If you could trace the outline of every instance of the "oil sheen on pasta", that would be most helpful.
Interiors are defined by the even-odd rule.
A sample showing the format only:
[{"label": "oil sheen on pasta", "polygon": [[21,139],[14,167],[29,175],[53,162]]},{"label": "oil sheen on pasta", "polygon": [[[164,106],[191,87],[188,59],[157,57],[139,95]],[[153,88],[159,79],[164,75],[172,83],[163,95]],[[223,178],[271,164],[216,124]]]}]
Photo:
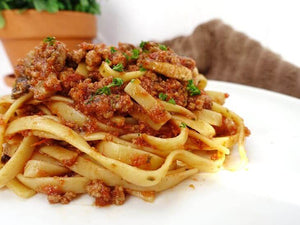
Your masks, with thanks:
[{"label": "oil sheen on pasta", "polygon": [[141,42],[139,46],[121,43],[117,47],[100,44],[81,43],[77,50],[69,51],[63,43],[49,36],[24,58],[20,60],[15,69],[16,80],[11,96],[3,96],[0,100],[0,148],[1,156],[0,187],[6,186],[20,196],[27,198],[38,192],[46,194],[50,203],[59,203],[66,204],[80,195],[86,193],[94,198],[96,206],[104,206],[113,204],[122,205],[129,194],[151,202],[155,199],[155,193],[169,189],[186,179],[200,172],[216,172],[221,169],[233,146],[237,144],[241,158],[239,166],[243,167],[247,162],[243,139],[250,133],[239,116],[223,106],[228,94],[220,92],[205,90],[207,81],[203,75],[198,73],[194,60],[178,55],[167,46],[152,42]]}]

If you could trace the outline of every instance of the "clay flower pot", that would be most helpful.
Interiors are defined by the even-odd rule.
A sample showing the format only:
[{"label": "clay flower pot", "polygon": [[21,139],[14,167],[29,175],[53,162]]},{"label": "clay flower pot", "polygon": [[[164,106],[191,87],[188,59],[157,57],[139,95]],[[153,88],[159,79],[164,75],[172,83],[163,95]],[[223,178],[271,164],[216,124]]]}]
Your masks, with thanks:
[{"label": "clay flower pot", "polygon": [[15,66],[19,58],[23,57],[32,49],[42,41],[46,36],[53,36],[57,39],[65,43],[69,49],[73,49],[80,43],[84,41],[91,42],[96,36],[96,18],[93,14],[71,11],[60,11],[56,13],[40,12],[33,10],[27,10],[21,13],[17,10],[4,10],[2,13],[6,22],[5,28],[0,29],[0,38],[3,43],[4,47],[13,66]]}]

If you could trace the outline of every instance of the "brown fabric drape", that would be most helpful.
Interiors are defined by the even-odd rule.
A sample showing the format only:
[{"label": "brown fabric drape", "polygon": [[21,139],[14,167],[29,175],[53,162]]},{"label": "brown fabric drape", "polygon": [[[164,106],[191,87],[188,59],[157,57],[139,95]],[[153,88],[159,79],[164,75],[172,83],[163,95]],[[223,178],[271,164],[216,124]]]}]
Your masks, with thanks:
[{"label": "brown fabric drape", "polygon": [[199,70],[202,73],[209,79],[219,80],[233,82],[258,87],[271,90],[300,98],[300,68],[282,60],[280,56],[265,48],[258,42],[249,38],[244,34],[233,29],[219,20],[212,20],[197,27],[191,35],[179,37],[163,42],[173,49],[179,54],[188,56],[195,59]]}]

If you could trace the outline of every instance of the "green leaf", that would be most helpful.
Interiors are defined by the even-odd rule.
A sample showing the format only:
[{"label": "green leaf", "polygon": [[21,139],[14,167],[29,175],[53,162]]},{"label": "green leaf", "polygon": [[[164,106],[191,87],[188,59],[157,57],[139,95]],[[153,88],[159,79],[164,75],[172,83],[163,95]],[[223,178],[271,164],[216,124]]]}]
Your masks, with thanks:
[{"label": "green leaf", "polygon": [[124,84],[123,80],[120,78],[113,78],[112,82],[108,85],[98,89],[97,90],[93,95],[92,93],[89,99],[86,104],[88,104],[93,101],[96,95],[100,95],[104,94],[107,95],[111,95],[111,91],[110,88],[113,87],[118,87]]},{"label": "green leaf", "polygon": [[122,53],[125,57],[127,61],[131,58],[127,55],[129,54],[123,53]]},{"label": "green leaf", "polygon": [[0,0],[0,11],[6,9],[35,9],[38,11],[47,11],[53,13],[54,13],[60,10],[65,10],[80,11],[95,14],[100,14],[100,4],[96,1],[98,0]]},{"label": "green leaf", "polygon": [[168,50],[167,49],[167,47],[165,45],[159,44],[159,48],[164,51]]},{"label": "green leaf", "polygon": [[107,86],[103,86],[105,87],[100,88],[96,91],[95,95],[102,95],[100,94],[110,95],[111,93],[111,91],[109,87]]},{"label": "green leaf", "polygon": [[47,43],[51,46],[53,46],[56,41],[56,38],[54,37],[47,37],[42,41],[45,43]]},{"label": "green leaf", "polygon": [[47,2],[44,0],[33,0],[33,4],[36,10],[39,11],[47,10]]},{"label": "green leaf", "polygon": [[5,20],[3,16],[1,10],[0,13],[0,29],[4,28],[5,24]]},{"label": "green leaf", "polygon": [[114,70],[120,72],[124,71],[123,70],[123,65],[122,64],[118,64],[114,66],[113,69]]},{"label": "green leaf", "polygon": [[140,46],[139,44],[140,48],[144,49],[145,45],[149,42],[141,41]]},{"label": "green leaf", "polygon": [[65,10],[66,8],[66,7],[62,2],[58,2],[58,10]]},{"label": "green leaf", "polygon": [[59,6],[57,0],[48,0],[47,3],[47,11],[51,13],[55,13],[59,10]]},{"label": "green leaf", "polygon": [[193,80],[188,80],[187,89],[189,92],[191,96],[199,95],[201,94],[201,90],[197,89],[199,88],[195,86],[193,82]]},{"label": "green leaf", "polygon": [[172,98],[168,100],[168,103],[170,103],[174,105],[176,105],[176,103],[174,99]]},{"label": "green leaf", "polygon": [[80,4],[84,7],[88,7],[89,5],[89,4],[88,0],[80,0]]},{"label": "green leaf", "polygon": [[111,84],[107,86],[111,87],[115,87],[123,85],[124,82],[123,81],[121,78],[113,78],[113,80]]},{"label": "green leaf", "polygon": [[96,14],[101,14],[100,5],[96,2],[93,0],[92,1],[92,3],[90,3],[90,7],[88,11],[89,13]]},{"label": "green leaf", "polygon": [[118,51],[113,47],[110,48],[111,52],[112,53],[114,53]]},{"label": "green leaf", "polygon": [[164,93],[159,93],[159,99],[160,99],[164,101],[167,99],[167,95]]},{"label": "green leaf", "polygon": [[4,9],[9,10],[10,8],[8,4],[6,2],[2,1],[1,3],[0,1],[0,9]]},{"label": "green leaf", "polygon": [[132,52],[131,58],[134,59],[138,59],[139,55],[139,50],[137,49],[133,49]]},{"label": "green leaf", "polygon": [[72,9],[72,5],[70,1],[71,0],[65,0],[65,4],[66,10],[72,10],[73,8]]},{"label": "green leaf", "polygon": [[143,72],[148,70],[142,66],[140,66],[139,71]]},{"label": "green leaf", "polygon": [[112,62],[107,58],[106,57],[105,61],[108,65],[109,64]]},{"label": "green leaf", "polygon": [[187,123],[186,125],[184,122],[182,122],[179,127],[182,128],[186,128],[187,127]]}]

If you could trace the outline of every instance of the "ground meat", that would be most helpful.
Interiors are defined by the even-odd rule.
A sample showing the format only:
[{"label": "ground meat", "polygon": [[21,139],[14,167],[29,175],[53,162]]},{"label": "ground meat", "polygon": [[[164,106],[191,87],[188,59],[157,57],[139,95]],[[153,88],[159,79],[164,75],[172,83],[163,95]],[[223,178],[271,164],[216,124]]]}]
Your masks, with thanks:
[{"label": "ground meat", "polygon": [[87,193],[91,196],[95,198],[95,205],[98,206],[105,206],[113,204],[120,205],[122,205],[125,201],[125,195],[123,187],[117,186],[113,188],[110,187],[104,184],[104,182],[100,180],[93,180],[86,186]]},{"label": "ground meat", "polygon": [[101,55],[97,52],[94,50],[89,51],[86,55],[86,57],[85,61],[87,65],[87,66],[92,67],[99,67],[101,62]]},{"label": "ground meat", "polygon": [[69,94],[68,93],[71,88],[76,86],[80,81],[84,80],[84,77],[82,75],[76,74],[73,68],[66,68],[66,69],[62,71],[59,75],[60,80],[63,87],[63,93]]},{"label": "ground meat", "polygon": [[75,105],[77,109],[84,113],[84,114],[93,116],[97,118],[112,118],[115,112],[119,113],[127,113],[133,105],[133,103],[129,95],[128,95],[123,91],[124,87],[115,87],[111,88],[111,95],[101,94],[95,95],[98,89],[102,88],[108,85],[112,82],[112,77],[107,78],[103,78],[100,82],[91,82],[91,80],[87,79],[80,83],[75,87],[70,90],[70,94],[71,98],[75,101]]},{"label": "ground meat", "polygon": [[94,49],[94,45],[90,43],[82,42],[84,43],[79,44],[79,49],[76,49],[69,52],[68,53],[67,55],[68,61],[73,62],[77,64],[78,64],[84,60],[86,56],[87,52],[93,49]]},{"label": "ground meat", "polygon": [[222,125],[219,127],[215,126],[216,135],[219,136],[228,136],[233,135],[237,133],[237,126],[234,122],[234,121],[228,118],[224,117],[222,119]]},{"label": "ground meat", "polygon": [[22,88],[27,86],[27,84],[24,85],[24,79],[28,79],[28,84],[30,85],[29,90],[34,93],[34,99],[44,99],[52,95],[61,89],[60,81],[57,77],[60,71],[64,68],[67,55],[67,50],[64,44],[58,41],[56,41],[51,44],[49,43],[44,43],[37,47],[32,51],[23,59],[21,59],[15,69],[15,73],[18,78],[24,78],[22,79],[16,79],[16,87],[13,91],[17,96],[27,91],[27,88]]},{"label": "ground meat", "polygon": [[[143,169],[149,169],[151,165],[150,164],[151,156],[144,154],[142,155],[135,155],[131,157],[131,165],[135,167],[137,167]],[[136,143],[135,141],[134,143]]]},{"label": "ground meat", "polygon": [[123,205],[126,199],[124,188],[120,186],[115,186],[111,193],[112,197],[112,200],[113,204],[118,205]]},{"label": "ground meat", "polygon": [[81,49],[71,51],[68,55],[68,59],[72,60],[73,61],[78,64],[83,60],[86,54],[86,51],[80,48]]},{"label": "ground meat", "polygon": [[165,101],[169,102],[172,98],[176,104],[187,108],[190,110],[200,110],[203,108],[210,109],[212,101],[211,101],[210,97],[206,95],[206,94],[203,90],[200,95],[190,96],[187,90],[187,83],[180,81],[176,79],[169,78],[165,78],[150,71],[148,71],[144,76],[140,78],[141,82],[141,85],[148,93],[157,98],[159,98],[160,93],[167,95]]},{"label": "ground meat", "polygon": [[[108,46],[101,44],[81,43],[78,50],[68,51],[64,45],[58,41],[51,43],[43,43],[25,57],[16,67],[17,82],[13,92],[14,97],[18,97],[27,92],[32,90],[35,99],[44,99],[57,93],[67,97],[71,97],[74,101],[74,107],[92,119],[99,120],[109,125],[115,126],[109,120],[115,116],[128,116],[133,109],[134,101],[124,91],[127,81],[122,86],[109,88],[109,93],[102,93],[98,91],[112,83],[112,77],[103,77],[99,70],[100,66],[105,60],[111,68],[118,64],[122,64],[124,72],[131,71],[139,71],[144,61],[148,60],[173,64],[183,66],[192,71],[195,67],[195,62],[191,59],[176,55],[173,50],[153,42],[147,42],[141,47],[136,47],[132,45],[119,42],[118,47]],[[190,96],[187,87],[187,81],[170,78],[149,69],[140,77],[141,85],[148,93],[158,99],[162,93],[166,97],[161,100],[173,103],[194,110],[211,107],[211,101],[204,91],[200,95],[194,96]],[[152,134],[160,135],[158,131],[154,131],[143,121],[138,121],[137,125],[122,124],[121,128],[126,129],[130,132],[136,131],[140,131]],[[158,122],[163,118],[159,117],[165,115],[163,107],[158,107],[151,112],[147,113],[151,120]],[[75,70],[80,62],[85,62],[89,71],[86,77],[76,74]],[[65,125],[70,126],[73,124],[66,124]]]},{"label": "ground meat", "polygon": [[172,50],[168,48],[164,48],[165,46],[160,45],[157,43],[151,42],[147,42],[144,47],[144,52],[148,53],[150,54],[145,54],[141,57],[139,58],[138,63],[139,64],[143,64],[143,60],[150,59],[161,62],[167,62],[176,65],[181,65],[187,67],[187,68],[192,70],[195,68],[196,64],[194,60],[190,58],[184,57],[178,55]]},{"label": "ground meat", "polygon": [[48,199],[49,203],[54,204],[59,203],[63,204],[67,204],[71,201],[77,197],[77,195],[75,193],[71,192],[67,192],[63,194],[52,194],[48,195]]},{"label": "ground meat", "polygon": [[211,109],[212,103],[212,101],[210,97],[204,93],[200,94],[202,95],[193,96],[189,96],[187,100],[187,104],[186,108],[187,108],[192,111],[197,110],[201,110],[203,108],[207,109]]}]

